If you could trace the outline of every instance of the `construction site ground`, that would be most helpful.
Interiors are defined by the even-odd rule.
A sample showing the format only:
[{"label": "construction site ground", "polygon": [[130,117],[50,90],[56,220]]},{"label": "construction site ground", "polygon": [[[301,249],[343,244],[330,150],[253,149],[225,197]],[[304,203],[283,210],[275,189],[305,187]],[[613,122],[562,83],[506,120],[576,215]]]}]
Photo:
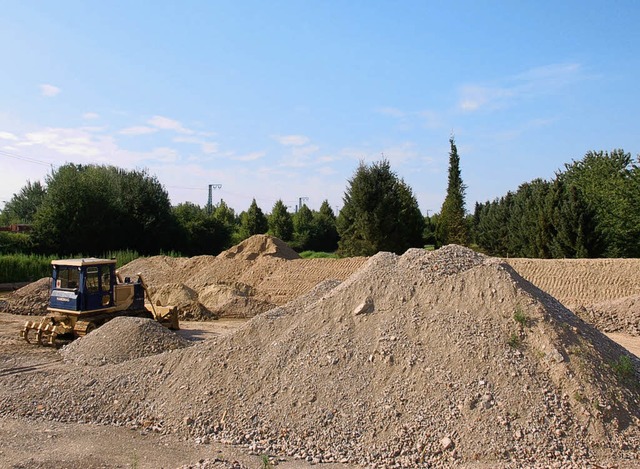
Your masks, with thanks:
[{"label": "construction site ground", "polygon": [[[159,435],[155,433],[101,425],[35,421],[16,418],[0,418],[0,468],[39,469],[165,468],[170,469],[191,465],[202,460],[214,461],[219,460],[219,468],[231,467],[236,461],[251,469],[264,467],[261,455],[249,455],[246,449],[212,441],[206,444],[199,444],[171,435]],[[20,331],[27,320],[33,320],[33,316],[28,316],[0,313],[0,377],[12,374],[20,374],[27,377],[34,372],[64,373],[64,365],[57,349],[50,347],[37,347],[18,339]],[[190,340],[201,341],[231,333],[249,319],[223,318],[215,321],[183,322],[177,334]],[[291,461],[279,460],[277,466],[286,469],[315,467],[303,461]],[[337,463],[322,465],[328,469],[347,468],[351,466]]]},{"label": "construction site ground", "polygon": [[[372,258],[301,260],[280,241],[259,236],[216,257],[141,259],[122,269],[128,276],[142,271],[160,303],[181,303],[181,337],[196,345],[165,353],[97,367],[70,362],[56,348],[32,346],[17,338],[24,322],[35,317],[13,313],[42,302],[37,295],[48,288],[45,282],[14,302],[17,311],[0,313],[0,455],[0,469],[94,468],[241,469],[267,467],[262,455],[271,455],[270,463],[286,469],[316,467],[330,468],[454,467],[636,467],[640,451],[637,375],[640,352],[640,260],[492,260],[455,246],[427,255],[414,250],[400,257],[382,253]],[[610,370],[615,357],[632,356],[637,383],[620,389]],[[73,345],[85,360],[100,358],[107,348],[89,336]],[[123,349],[125,322],[105,331],[113,349]],[[519,325],[512,316],[522,308],[524,320]],[[161,338],[148,330],[140,338]],[[157,415],[165,420],[140,423]]]}]

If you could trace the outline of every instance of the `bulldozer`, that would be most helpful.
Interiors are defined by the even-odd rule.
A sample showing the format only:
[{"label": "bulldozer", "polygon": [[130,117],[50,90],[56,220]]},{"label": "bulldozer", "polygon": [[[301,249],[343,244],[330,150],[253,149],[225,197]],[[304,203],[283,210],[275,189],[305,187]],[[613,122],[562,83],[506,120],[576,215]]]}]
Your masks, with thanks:
[{"label": "bulldozer", "polygon": [[54,346],[60,341],[69,341],[87,334],[115,317],[122,316],[144,317],[156,320],[170,329],[179,330],[178,311],[175,307],[153,305],[147,287],[141,274],[137,274],[137,279],[132,281],[130,277],[123,278],[116,269],[116,259],[83,258],[78,259],[52,260],[52,281],[47,309],[48,313],[39,321],[27,321],[19,336],[28,342]]}]

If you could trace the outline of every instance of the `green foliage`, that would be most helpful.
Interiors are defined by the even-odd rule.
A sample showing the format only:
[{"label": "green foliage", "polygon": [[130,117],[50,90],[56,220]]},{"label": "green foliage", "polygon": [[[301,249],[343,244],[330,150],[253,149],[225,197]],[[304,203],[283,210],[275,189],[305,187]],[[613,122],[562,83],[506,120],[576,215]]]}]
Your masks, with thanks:
[{"label": "green foliage", "polygon": [[54,171],[47,178],[47,190],[41,205],[35,214],[32,235],[34,242],[41,252],[67,255],[74,252],[98,253],[110,250],[133,249],[146,254],[157,253],[160,249],[169,247],[169,238],[172,232],[171,207],[167,193],[154,176],[150,176],[144,171],[127,171],[110,166],[82,165],[67,164]]},{"label": "green foliage", "polygon": [[28,224],[32,222],[35,214],[41,204],[46,193],[45,189],[39,181],[33,182],[27,181],[26,185],[6,203],[0,215],[0,224],[7,225],[17,223]]},{"label": "green foliage", "polygon": [[514,332],[515,333],[512,333],[507,342],[508,345],[513,348],[519,348],[522,344],[522,340],[518,334]]},{"label": "green foliage", "polygon": [[584,197],[584,203],[594,211],[597,222],[597,227],[604,243],[603,256],[608,257],[640,257],[640,199],[640,166],[632,161],[631,155],[619,149],[610,152],[588,152],[582,160],[565,165],[564,179],[567,184],[576,186]]},{"label": "green foliage", "polygon": [[548,217],[551,227],[549,250],[550,257],[557,258],[574,258],[597,257],[601,256],[603,252],[602,236],[598,227],[595,212],[586,202],[580,189],[575,185],[565,183],[563,175],[559,175],[553,183],[547,202]]},{"label": "green foliage", "polygon": [[523,326],[527,326],[528,322],[528,318],[526,314],[519,308],[517,308],[514,312],[513,317],[516,322]]},{"label": "green foliage", "polygon": [[312,211],[306,205],[302,205],[298,211],[293,216],[293,241],[290,243],[291,247],[298,251],[306,251],[304,250],[334,252],[338,247],[338,235],[336,227],[336,218],[327,200],[325,200],[318,211]]},{"label": "green foliage", "polygon": [[239,236],[235,239],[245,239],[256,234],[265,234],[268,230],[268,222],[266,217],[262,211],[258,206],[254,198],[249,208],[246,212],[241,213],[240,218]]},{"label": "green foliage", "polygon": [[426,245],[430,245],[435,247],[437,244],[437,229],[439,222],[439,214],[433,214],[435,215],[425,217],[424,221],[423,240]]},{"label": "green foliage", "polygon": [[460,159],[457,152],[457,148],[453,136],[450,139],[450,151],[447,193],[440,212],[436,235],[438,243],[442,245],[454,243],[454,244],[467,245],[469,237],[468,228],[465,219],[466,212],[465,207],[465,193],[466,187],[462,181],[460,167]]},{"label": "green foliage", "polygon": [[290,244],[292,248],[299,251],[308,249],[311,241],[314,228],[313,219],[314,221],[314,214],[306,205],[302,205],[293,216],[293,240]]},{"label": "green foliage", "polygon": [[217,254],[223,250],[227,245],[230,238],[229,228],[220,219],[216,218],[214,214],[208,214],[206,209],[190,202],[185,202],[173,208],[173,212],[178,228],[178,232],[174,239],[173,246],[186,255],[191,256],[205,254]]},{"label": "green foliage", "polygon": [[273,464],[270,459],[268,455],[264,454],[266,455],[262,455],[261,460],[262,465],[262,469],[273,469]]},{"label": "green foliage", "polygon": [[224,202],[222,199],[220,203],[215,206],[212,214],[213,218],[217,220],[221,225],[221,227],[226,236],[226,240],[222,246],[222,250],[229,248],[233,244],[232,239],[234,235],[237,231],[239,226],[239,221],[235,214],[235,211]]},{"label": "green foliage", "polygon": [[474,242],[486,253],[506,257],[569,258],[590,257],[638,257],[640,253],[640,190],[640,169],[623,150],[615,150],[610,153],[588,152],[583,160],[566,165],[566,171],[558,173],[552,182],[537,179],[521,185],[516,192],[490,202],[476,205],[472,220]]},{"label": "green foliage", "polygon": [[[66,256],[52,255],[28,254],[22,253],[18,254],[0,255],[0,283],[28,282],[51,276],[51,261],[55,259],[70,258],[81,258],[90,256],[77,253]],[[141,257],[136,251],[128,250],[120,250],[118,251],[109,251],[101,254],[95,257],[117,260],[116,267],[119,268],[140,257]]]},{"label": "green foliage", "polygon": [[0,254],[21,253],[27,253],[31,252],[33,245],[30,236],[24,233],[0,232]]},{"label": "green foliage", "polygon": [[343,198],[344,205],[337,219],[337,230],[340,237],[339,250],[341,256],[369,256],[381,251],[403,253],[408,248],[421,246],[424,220],[419,210],[417,202],[410,188],[391,170],[389,162],[384,159],[369,166],[361,162],[354,175],[349,181],[349,186]]},{"label": "green foliage", "polygon": [[49,256],[30,254],[11,254],[0,256],[0,283],[25,282],[34,281],[44,277],[49,277],[51,274],[51,261],[55,257]]},{"label": "green foliage", "polygon": [[613,370],[621,381],[627,381],[631,380],[634,376],[635,372],[634,368],[633,363],[629,356],[625,355],[618,356],[618,360],[611,365]]},{"label": "green foliage", "polygon": [[272,209],[272,211],[268,218],[269,235],[270,234],[286,242],[293,240],[293,222],[291,214],[288,211],[286,206],[282,200],[277,200]]},{"label": "green foliage", "polygon": [[299,253],[300,257],[306,259],[329,258],[338,259],[339,257],[337,253],[332,253],[315,251],[311,251],[307,250]]},{"label": "green foliage", "polygon": [[313,216],[310,239],[307,245],[307,249],[330,252],[337,251],[339,238],[336,223],[336,217],[328,201],[324,200],[319,210],[313,213]]}]

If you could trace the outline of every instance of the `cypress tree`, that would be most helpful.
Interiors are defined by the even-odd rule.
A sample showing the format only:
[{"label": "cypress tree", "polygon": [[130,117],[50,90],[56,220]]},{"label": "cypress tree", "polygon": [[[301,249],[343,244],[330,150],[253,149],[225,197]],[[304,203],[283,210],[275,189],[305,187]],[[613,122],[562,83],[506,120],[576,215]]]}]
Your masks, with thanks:
[{"label": "cypress tree", "polygon": [[461,176],[460,165],[460,159],[457,152],[457,148],[453,136],[450,139],[450,147],[448,181],[447,193],[440,212],[439,221],[437,232],[437,238],[440,245],[450,244],[452,243],[464,245],[468,243],[468,228],[465,219],[465,193],[466,187],[463,183]]}]

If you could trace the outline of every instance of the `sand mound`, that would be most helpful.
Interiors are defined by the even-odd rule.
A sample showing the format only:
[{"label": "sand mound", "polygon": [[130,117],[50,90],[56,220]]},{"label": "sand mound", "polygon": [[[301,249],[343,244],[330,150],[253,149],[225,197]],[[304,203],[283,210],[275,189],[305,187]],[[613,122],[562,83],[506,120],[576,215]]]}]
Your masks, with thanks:
[{"label": "sand mound", "polygon": [[188,258],[179,258],[160,255],[144,258],[139,258],[125,265],[118,269],[123,277],[129,277],[133,280],[137,279],[137,273],[142,274],[147,285],[152,286],[157,286],[178,281],[175,277],[175,273],[180,270],[185,263],[188,262]]},{"label": "sand mound", "polygon": [[23,287],[15,291],[8,295],[2,308],[2,312],[6,312],[14,314],[33,315],[42,315],[46,314],[46,309],[48,305],[51,282],[51,278],[42,278]]},{"label": "sand mound", "polygon": [[219,316],[215,312],[208,309],[200,302],[198,293],[194,290],[181,283],[167,283],[157,288],[149,287],[149,292],[154,305],[167,306],[173,306],[177,307],[179,320],[208,320],[215,319]]},{"label": "sand mound", "polygon": [[616,332],[620,332],[635,336],[640,336],[640,294],[627,297],[603,302],[588,306],[581,306],[575,309],[575,313],[583,320],[593,325],[600,330],[607,333]]},{"label": "sand mound", "polygon": [[233,318],[249,318],[268,310],[274,306],[273,304],[253,298],[255,291],[250,285],[237,282],[232,285],[222,284],[218,284],[208,285],[202,288],[199,297],[203,305],[210,311],[214,312],[218,317]]},{"label": "sand mound", "polygon": [[278,238],[266,235],[254,235],[235,246],[219,254],[219,257],[223,258],[253,260],[259,257],[266,256],[275,257],[289,260],[301,258],[298,254],[284,242]]},{"label": "sand mound", "polygon": [[[380,467],[443,467],[478,464],[493,467],[581,467],[609,459],[636,461],[640,454],[640,364],[636,358],[520,276],[507,264],[452,245],[431,253],[412,249],[402,256],[379,252],[343,283],[312,294],[294,308],[284,305],[284,314],[270,313],[255,317],[234,334],[177,351],[98,370],[87,369],[21,381],[0,396],[0,415],[38,415],[53,418],[135,426],[151,421],[160,431],[177,432],[192,438],[205,436],[247,446],[254,451],[327,462],[336,461]],[[58,402],[73,400],[77,405],[59,407]]]},{"label": "sand mound", "polygon": [[183,338],[151,319],[128,317],[116,317],[91,333],[63,347],[60,352],[65,361],[81,365],[99,366],[99,365],[120,363],[125,361],[157,354],[170,350],[182,348],[192,344],[188,340]]}]

